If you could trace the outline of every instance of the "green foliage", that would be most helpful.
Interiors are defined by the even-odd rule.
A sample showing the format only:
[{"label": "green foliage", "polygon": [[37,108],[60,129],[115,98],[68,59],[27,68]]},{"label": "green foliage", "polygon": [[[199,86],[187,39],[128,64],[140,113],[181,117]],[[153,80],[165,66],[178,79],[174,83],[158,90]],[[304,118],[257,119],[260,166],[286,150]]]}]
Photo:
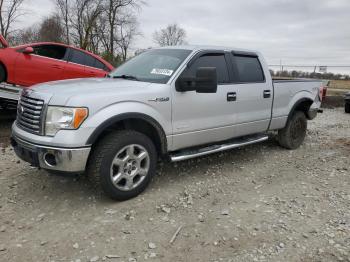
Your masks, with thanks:
[{"label": "green foliage", "polygon": [[116,67],[120,66],[123,62],[122,57],[118,54],[115,56],[109,52],[107,51],[106,51],[101,54],[101,56],[102,58],[107,61],[115,67]]}]

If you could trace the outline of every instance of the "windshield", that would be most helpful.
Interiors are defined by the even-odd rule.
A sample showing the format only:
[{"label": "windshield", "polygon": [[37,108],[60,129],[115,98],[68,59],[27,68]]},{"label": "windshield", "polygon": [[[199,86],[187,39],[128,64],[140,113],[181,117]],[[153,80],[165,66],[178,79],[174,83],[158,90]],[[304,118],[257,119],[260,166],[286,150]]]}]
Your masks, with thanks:
[{"label": "windshield", "polygon": [[161,83],[165,84],[169,80],[172,75],[191,52],[190,50],[176,49],[156,49],[147,51],[135,57],[119,67],[111,73],[110,72],[110,77],[115,78],[123,78],[133,80],[137,80],[147,82],[157,83]]}]

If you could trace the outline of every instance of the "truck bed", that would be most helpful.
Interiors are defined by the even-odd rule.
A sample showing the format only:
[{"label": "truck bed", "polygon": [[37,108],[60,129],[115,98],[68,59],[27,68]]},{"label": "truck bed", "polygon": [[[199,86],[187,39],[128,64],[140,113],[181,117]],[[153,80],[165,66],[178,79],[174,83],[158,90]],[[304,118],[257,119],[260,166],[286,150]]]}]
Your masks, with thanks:
[{"label": "truck bed", "polygon": [[272,80],[274,83],[277,82],[323,82],[324,80],[317,79],[301,78],[272,78]]},{"label": "truck bed", "polygon": [[284,127],[287,120],[288,115],[291,111],[293,106],[299,99],[308,98],[313,101],[315,101],[314,106],[320,105],[321,101],[317,98],[319,94],[319,89],[322,84],[322,80],[314,79],[273,79],[274,93],[274,100],[273,105],[272,116],[271,129],[278,129]]}]

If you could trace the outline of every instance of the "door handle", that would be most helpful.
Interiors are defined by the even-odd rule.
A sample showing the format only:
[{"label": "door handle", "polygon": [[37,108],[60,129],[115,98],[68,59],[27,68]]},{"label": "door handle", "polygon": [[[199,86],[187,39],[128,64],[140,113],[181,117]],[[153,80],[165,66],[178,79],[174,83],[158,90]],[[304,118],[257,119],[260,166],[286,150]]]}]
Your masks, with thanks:
[{"label": "door handle", "polygon": [[271,96],[271,90],[264,90],[263,95],[264,98],[270,98]]},{"label": "door handle", "polygon": [[62,69],[63,67],[59,65],[53,65],[50,67],[57,69]]},{"label": "door handle", "polygon": [[227,100],[228,102],[235,101],[237,100],[237,96],[236,92],[231,92],[227,93]]}]

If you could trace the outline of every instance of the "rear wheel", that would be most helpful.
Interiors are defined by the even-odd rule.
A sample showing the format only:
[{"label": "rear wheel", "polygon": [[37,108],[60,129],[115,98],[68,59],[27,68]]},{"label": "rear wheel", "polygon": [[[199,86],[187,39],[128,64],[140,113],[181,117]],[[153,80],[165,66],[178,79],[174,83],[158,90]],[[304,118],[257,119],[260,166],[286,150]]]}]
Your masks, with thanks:
[{"label": "rear wheel", "polygon": [[156,171],[157,153],[154,145],[150,138],[143,134],[132,130],[123,130],[112,133],[103,138],[95,148],[89,161],[87,172],[90,179],[94,185],[100,187],[110,198],[121,201],[132,198],[143,192],[148,185]]},{"label": "rear wheel", "polygon": [[6,80],[6,71],[4,67],[5,66],[0,65],[0,83],[5,82]]},{"label": "rear wheel", "polygon": [[278,131],[278,140],[280,145],[285,148],[290,149],[295,149],[299,147],[303,142],[305,138],[307,129],[307,121],[306,117],[304,113],[300,111],[296,111],[288,121],[285,127],[285,128],[282,129]]},{"label": "rear wheel", "polygon": [[349,103],[345,103],[345,111],[346,113],[350,113],[350,101]]}]

